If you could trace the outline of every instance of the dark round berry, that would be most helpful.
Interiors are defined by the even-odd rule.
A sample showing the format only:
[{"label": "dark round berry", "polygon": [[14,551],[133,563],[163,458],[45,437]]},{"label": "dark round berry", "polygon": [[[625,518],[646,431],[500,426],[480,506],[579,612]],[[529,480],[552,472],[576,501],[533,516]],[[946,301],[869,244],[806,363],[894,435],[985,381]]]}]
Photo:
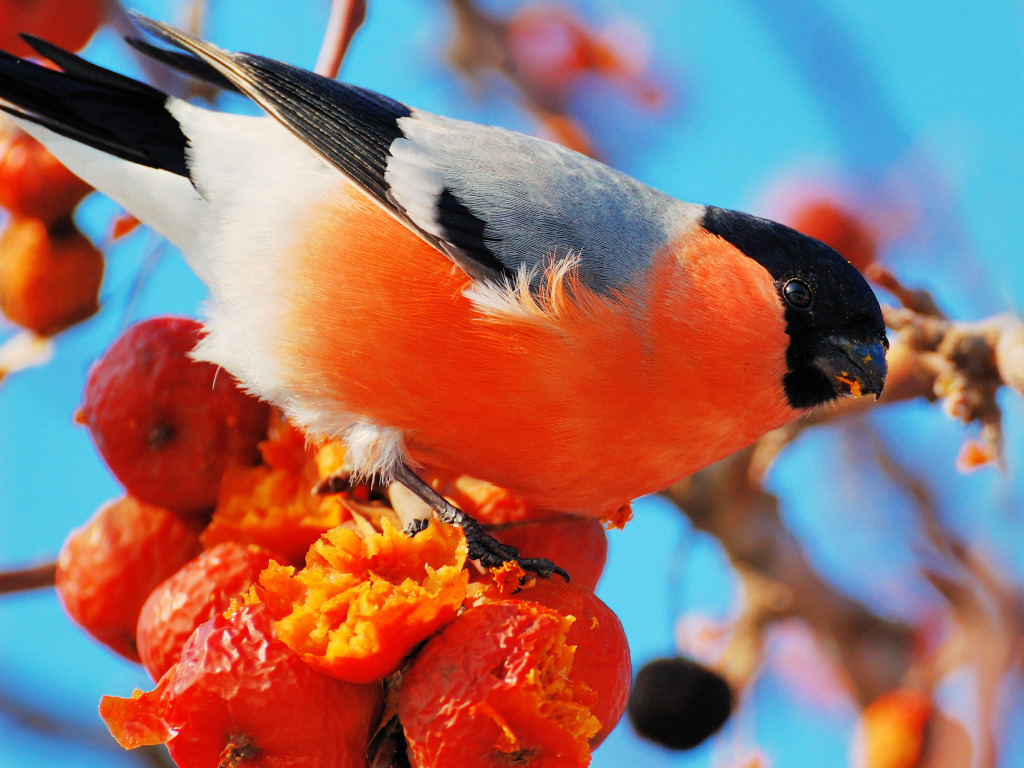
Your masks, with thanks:
[{"label": "dark round berry", "polygon": [[679,657],[658,659],[643,666],[637,674],[630,696],[627,711],[630,722],[637,733],[642,737],[671,749],[682,750],[695,747],[719,730],[731,714],[733,703],[733,695],[726,681],[719,675],[688,659]]}]

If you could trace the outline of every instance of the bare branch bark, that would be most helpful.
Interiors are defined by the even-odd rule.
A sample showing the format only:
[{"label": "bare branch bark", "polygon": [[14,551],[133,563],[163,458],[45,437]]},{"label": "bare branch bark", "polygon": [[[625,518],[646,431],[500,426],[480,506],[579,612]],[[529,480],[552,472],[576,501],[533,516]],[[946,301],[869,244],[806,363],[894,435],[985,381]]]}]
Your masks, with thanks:
[{"label": "bare branch bark", "polygon": [[[913,633],[910,627],[884,619],[834,588],[814,571],[801,547],[779,516],[779,499],[762,489],[751,470],[755,451],[751,448],[732,456],[668,489],[665,493],[690,519],[694,526],[715,536],[722,544],[742,579],[750,603],[759,615],[754,622],[761,630],[776,620],[801,616],[826,643],[847,673],[855,697],[864,704],[900,683],[911,662]],[[725,668],[722,673],[734,683],[743,675]],[[741,661],[742,668],[751,667],[751,658]],[[741,642],[751,645],[749,630]],[[740,656],[751,656],[749,646]]]}]

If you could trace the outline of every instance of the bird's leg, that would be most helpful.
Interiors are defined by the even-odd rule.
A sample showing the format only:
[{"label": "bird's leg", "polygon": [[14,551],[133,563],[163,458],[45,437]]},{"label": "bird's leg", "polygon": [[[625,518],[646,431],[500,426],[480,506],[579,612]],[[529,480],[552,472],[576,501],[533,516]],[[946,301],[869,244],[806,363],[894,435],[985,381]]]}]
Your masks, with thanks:
[{"label": "bird's leg", "polygon": [[[484,527],[475,519],[450,503],[434,490],[403,462],[396,470],[395,479],[427,504],[441,522],[462,528],[467,542],[469,559],[479,560],[484,567],[500,567],[508,562],[515,562],[525,570],[533,572],[544,579],[556,573],[569,582],[570,577],[567,571],[545,558],[523,558],[517,548],[502,543],[485,531]],[[415,521],[406,526],[405,533],[414,535],[425,528],[425,521]]]},{"label": "bird's leg", "polygon": [[337,472],[320,479],[311,491],[315,495],[330,495],[345,492],[351,490],[353,486],[351,475],[347,472]]},{"label": "bird's leg", "polygon": [[369,502],[387,498],[385,487],[372,482],[356,482],[352,475],[346,470],[341,470],[320,479],[312,489],[313,495],[329,495],[341,493],[349,493],[356,501]]}]

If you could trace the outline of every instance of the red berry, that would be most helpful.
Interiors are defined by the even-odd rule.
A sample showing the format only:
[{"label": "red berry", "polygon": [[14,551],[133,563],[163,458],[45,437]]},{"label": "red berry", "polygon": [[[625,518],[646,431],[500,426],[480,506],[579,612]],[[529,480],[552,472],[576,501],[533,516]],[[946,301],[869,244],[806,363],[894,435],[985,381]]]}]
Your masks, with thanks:
[{"label": "red berry", "polygon": [[41,144],[33,138],[19,129],[0,136],[0,205],[15,216],[36,219],[48,224],[68,215],[81,199],[91,190],[90,186],[69,171]]},{"label": "red berry", "polygon": [[160,316],[135,325],[107,350],[90,371],[78,420],[89,427],[102,457],[128,491],[141,499],[185,514],[214,506],[221,477],[226,467],[233,464],[256,464],[259,458],[258,443],[266,433],[270,407],[241,391],[230,376],[213,364],[194,361],[189,356],[199,337],[201,325],[193,319]]},{"label": "red berry", "polygon": [[860,718],[859,741],[858,748],[863,757],[862,764],[869,768],[913,768],[921,765],[928,738],[928,725],[934,713],[934,705],[928,691],[905,688],[888,691],[871,702],[863,711]]},{"label": "red berry", "polygon": [[383,697],[381,686],[345,683],[313,670],[274,635],[271,616],[261,604],[236,607],[227,617],[217,614],[193,633],[182,650],[181,662],[162,678],[154,691],[124,699],[107,696],[101,701],[100,712],[114,736],[126,748],[166,742],[170,755],[179,768],[205,768],[209,766],[231,766],[235,768],[297,768],[302,765],[323,768],[365,768],[367,744],[378,719]]},{"label": "red berry", "polygon": [[282,559],[266,549],[234,542],[225,542],[203,552],[156,587],[144,604],[139,615],[136,634],[139,655],[143,664],[154,679],[158,679],[179,660],[183,645],[196,627],[228,609],[233,598],[240,599],[249,586],[256,582],[261,571],[272,561]]},{"label": "red berry", "polygon": [[98,296],[104,269],[103,257],[93,244],[68,221],[49,227],[37,219],[15,218],[9,223],[0,240],[0,309],[9,320],[42,335],[51,335],[94,314],[98,308]]},{"label": "red berry", "polygon": [[604,570],[608,552],[607,535],[601,521],[594,518],[566,517],[551,517],[495,527],[491,532],[503,543],[516,547],[524,556],[550,559],[569,572],[573,584],[594,590]]},{"label": "red berry", "polygon": [[137,622],[143,603],[156,586],[201,551],[197,529],[178,516],[164,509],[148,505],[129,496],[101,507],[87,525],[72,532],[62,548],[57,565],[56,586],[59,597],[70,616],[95,638],[132,660],[138,660],[135,636]]},{"label": "red berry", "polygon": [[834,249],[861,272],[876,259],[877,253],[876,239],[865,224],[855,214],[827,200],[812,200],[804,205],[795,212],[792,223],[794,229],[822,241]]},{"label": "red berry", "polygon": [[590,764],[589,741],[601,728],[589,708],[597,694],[570,676],[574,653],[566,640],[571,621],[541,604],[511,600],[473,606],[423,646],[406,672],[399,697],[399,713],[414,768],[434,768],[438,766],[472,766],[482,768],[568,768]]},{"label": "red berry", "polygon": [[556,610],[561,614],[575,618],[565,641],[576,648],[570,676],[597,692],[599,698],[590,710],[601,723],[601,730],[591,741],[591,747],[596,748],[614,728],[626,710],[630,689],[632,671],[630,653],[626,636],[618,616],[590,590],[574,582],[568,583],[553,577],[547,580],[538,580],[533,588],[524,590],[515,597],[522,600],[535,601]]},{"label": "red berry", "polygon": [[68,50],[78,50],[84,47],[101,22],[105,6],[100,0],[76,0],[72,8],[62,0],[0,0],[0,48],[19,56],[38,55],[18,35],[23,32],[32,33]]},{"label": "red berry", "polygon": [[[566,638],[566,643],[576,647],[569,677],[595,691],[598,698],[589,708],[601,725],[600,731],[590,740],[591,748],[596,748],[614,728],[624,713],[628,702],[631,680],[631,660],[627,639],[621,623],[616,614],[588,588],[574,581],[569,583],[556,578],[545,580],[536,580],[533,585],[515,594],[513,599],[522,602],[532,602],[553,609],[563,616],[571,617],[573,621]],[[479,604],[504,600],[497,586],[487,585],[478,592],[475,602]]]}]

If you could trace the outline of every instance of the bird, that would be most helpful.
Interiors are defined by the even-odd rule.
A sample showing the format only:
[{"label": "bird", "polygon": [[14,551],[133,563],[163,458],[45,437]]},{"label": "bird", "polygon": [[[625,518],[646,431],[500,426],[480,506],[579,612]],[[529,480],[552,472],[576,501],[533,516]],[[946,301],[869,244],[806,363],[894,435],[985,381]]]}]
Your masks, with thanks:
[{"label": "bird", "polygon": [[885,382],[887,338],[879,302],[861,274],[830,247],[776,222],[707,204],[681,201],[589,157],[538,137],[427,113],[380,94],[259,55],[229,52],[164,23],[135,14],[136,23],[164,45],[128,37],[127,43],[165,64],[256,102],[263,115],[235,114],[190,103],[26,34],[22,37],[55,68],[0,54],[0,106],[66,166],[175,245],[210,292],[202,338],[193,355],[227,370],[248,391],[278,407],[311,437],[341,440],[353,476],[402,483],[425,501],[441,520],[464,527],[471,557],[490,567],[512,560],[545,577],[565,571],[547,559],[524,557],[438,495],[418,472],[424,465],[454,470],[503,486],[540,509],[599,517],[667,486],[750,444],[762,435],[846,396],[880,395]]}]

